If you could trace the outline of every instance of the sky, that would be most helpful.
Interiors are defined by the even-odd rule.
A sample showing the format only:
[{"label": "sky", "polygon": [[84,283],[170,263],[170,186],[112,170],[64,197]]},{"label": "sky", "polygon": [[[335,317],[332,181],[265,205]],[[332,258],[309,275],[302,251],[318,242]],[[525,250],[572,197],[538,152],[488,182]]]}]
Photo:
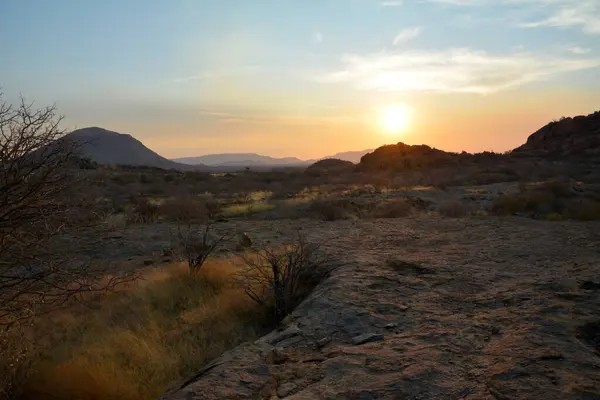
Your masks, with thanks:
[{"label": "sky", "polygon": [[[317,158],[338,152],[372,148],[388,143],[426,144],[448,151],[504,151],[522,144],[529,135],[553,119],[600,111],[600,0],[153,0],[0,0],[0,83],[5,101],[14,101],[20,95],[40,106],[54,104],[65,117],[63,127],[70,129],[97,126],[135,136],[152,149],[169,158],[228,152],[255,152],[266,155]],[[399,129],[384,129],[388,119],[401,119]],[[398,116],[384,110],[403,110]]]}]

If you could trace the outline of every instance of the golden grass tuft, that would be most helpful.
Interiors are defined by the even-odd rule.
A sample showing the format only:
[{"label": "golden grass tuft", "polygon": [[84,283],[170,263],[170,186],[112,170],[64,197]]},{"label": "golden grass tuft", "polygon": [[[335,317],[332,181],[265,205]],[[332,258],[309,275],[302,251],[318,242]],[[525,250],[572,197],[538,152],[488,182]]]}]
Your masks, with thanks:
[{"label": "golden grass tuft", "polygon": [[158,269],[149,269],[143,273],[143,278],[120,292],[98,299],[92,308],[75,306],[38,323],[37,327],[47,350],[38,355],[38,366],[26,385],[26,398],[43,400],[60,398],[87,400],[121,399],[138,400],[155,398],[227,350],[243,342],[257,338],[268,328],[268,316],[235,283],[232,276],[238,271],[241,259],[209,259],[197,274],[190,274],[186,263],[177,263]]},{"label": "golden grass tuft", "polygon": [[258,213],[263,212],[269,211],[275,208],[275,205],[269,203],[263,202],[251,202],[253,203],[239,204],[235,204],[224,207],[221,211],[221,214],[225,217],[238,217],[247,216]]}]

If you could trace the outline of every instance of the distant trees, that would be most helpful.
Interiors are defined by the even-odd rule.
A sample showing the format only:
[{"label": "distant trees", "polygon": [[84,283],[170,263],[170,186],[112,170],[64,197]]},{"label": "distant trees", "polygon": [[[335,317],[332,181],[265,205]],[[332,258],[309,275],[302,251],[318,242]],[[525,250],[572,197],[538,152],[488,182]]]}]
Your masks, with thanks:
[{"label": "distant trees", "polygon": [[[0,325],[11,324],[15,322],[49,310],[83,291],[105,290],[117,283],[116,277],[101,285],[93,283],[100,271],[81,261],[76,261],[69,250],[69,240],[77,239],[75,230],[89,222],[89,214],[81,200],[81,181],[80,159],[77,154],[79,144],[65,137],[65,131],[59,127],[63,117],[58,116],[54,106],[39,109],[21,99],[18,104],[12,105],[5,101],[0,92]],[[54,239],[69,237],[61,242]]]}]

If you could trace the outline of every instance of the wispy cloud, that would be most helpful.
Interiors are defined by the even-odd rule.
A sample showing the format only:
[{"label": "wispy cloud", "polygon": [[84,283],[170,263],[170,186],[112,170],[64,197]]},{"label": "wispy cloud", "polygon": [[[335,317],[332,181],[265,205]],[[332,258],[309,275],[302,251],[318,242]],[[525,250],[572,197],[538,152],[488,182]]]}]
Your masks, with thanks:
[{"label": "wispy cloud", "polygon": [[397,7],[402,5],[403,4],[402,1],[385,1],[380,3],[380,6],[385,7]]},{"label": "wispy cloud", "polygon": [[229,67],[225,66],[219,69],[207,70],[201,73],[171,79],[171,82],[176,83],[184,83],[192,81],[214,79],[216,80],[221,79],[226,79],[236,77],[243,77],[263,75],[269,75],[277,73],[281,74],[286,72],[290,72],[290,70],[280,65],[275,65],[271,64],[265,65],[255,64],[257,65],[248,64],[250,65],[240,65],[233,67]]},{"label": "wispy cloud", "polygon": [[478,51],[466,48],[456,48],[440,51],[415,50],[391,53],[385,52],[363,55],[350,54],[344,56],[341,60],[343,68],[317,77],[317,81],[329,83],[349,83],[359,89],[366,90],[404,92],[437,92],[448,93],[455,92],[488,94],[538,81],[547,80],[565,72],[594,68],[600,66],[600,58],[579,58],[551,57],[521,52],[505,54],[491,54],[484,51]]},{"label": "wispy cloud", "polygon": [[409,28],[401,30],[395,38],[393,42],[394,46],[408,41],[420,35],[422,31],[422,27],[412,27],[414,28]]},{"label": "wispy cloud", "polygon": [[480,4],[480,0],[425,0],[432,3],[453,4],[451,5],[464,6],[476,5]]},{"label": "wispy cloud", "polygon": [[302,125],[317,125],[325,123],[336,123],[341,124],[356,123],[358,118],[356,115],[334,114],[325,116],[302,114],[295,115],[283,114],[270,114],[242,111],[233,112],[226,110],[218,110],[208,109],[199,111],[201,115],[212,118],[222,123],[265,124]]},{"label": "wispy cloud", "polygon": [[197,80],[202,80],[209,79],[213,77],[213,74],[207,72],[199,74],[175,78],[171,81],[174,83],[182,83]]},{"label": "wispy cloud", "polygon": [[313,34],[314,39],[316,43],[322,43],[323,39],[323,34],[321,32],[317,31]]},{"label": "wispy cloud", "polygon": [[578,46],[567,46],[563,48],[565,49],[564,50],[573,54],[580,55],[587,54],[591,52],[591,49]]},{"label": "wispy cloud", "polygon": [[211,117],[228,119],[234,117],[234,115],[229,112],[226,112],[209,109],[203,109],[205,110],[200,110],[200,114],[207,116],[211,116]]},{"label": "wispy cloud", "polygon": [[512,3],[520,3],[527,4],[539,8],[539,11],[545,15],[542,19],[521,23],[520,26],[524,28],[550,27],[565,28],[580,28],[584,32],[590,34],[600,34],[600,2],[597,0],[507,0]]}]

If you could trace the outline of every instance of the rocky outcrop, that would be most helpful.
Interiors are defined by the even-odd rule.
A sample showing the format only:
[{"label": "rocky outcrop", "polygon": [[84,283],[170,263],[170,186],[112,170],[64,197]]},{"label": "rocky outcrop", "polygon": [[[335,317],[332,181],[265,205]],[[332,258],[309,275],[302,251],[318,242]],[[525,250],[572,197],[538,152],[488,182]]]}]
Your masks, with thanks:
[{"label": "rocky outcrop", "polygon": [[256,341],[234,349],[213,362],[178,388],[163,396],[161,400],[272,399],[308,400],[325,399],[596,399],[600,398],[600,351],[597,331],[600,321],[599,265],[597,246],[600,239],[598,224],[550,223],[523,220],[445,219],[421,218],[401,221],[337,222],[311,228],[309,240],[321,242],[343,264],[327,279],[276,330]]},{"label": "rocky outcrop", "polygon": [[457,153],[443,151],[426,145],[408,145],[400,142],[394,145],[386,145],[379,148],[374,151],[363,156],[357,169],[361,171],[376,171],[380,170],[393,171],[405,171],[469,165],[476,163],[484,165],[496,163],[503,159],[504,155],[489,152],[485,152],[473,154],[465,152]]},{"label": "rocky outcrop", "polygon": [[383,146],[370,153],[363,156],[359,165],[359,169],[363,171],[384,170],[403,170],[418,169],[426,167],[437,167],[456,164],[456,155],[424,145],[408,145],[400,142],[394,145],[389,145]]},{"label": "rocky outcrop", "polygon": [[338,159],[325,159],[315,163],[311,165],[306,169],[306,173],[310,175],[316,175],[335,174],[347,172],[351,171],[355,168],[355,164],[351,162]]},{"label": "rocky outcrop", "polygon": [[525,144],[515,149],[510,154],[501,154],[486,152],[471,154],[466,152],[456,153],[443,151],[426,145],[408,145],[400,142],[396,144],[383,146],[363,156],[357,167],[358,171],[397,171],[422,170],[447,167],[456,167],[472,165],[488,167],[497,166],[502,163],[511,163],[525,156],[534,157],[539,159],[571,161],[581,159],[592,159],[600,161],[600,111],[586,116],[579,116],[571,118],[564,118],[550,123],[531,135]]},{"label": "rocky outcrop", "polygon": [[562,118],[558,121],[553,121],[529,136],[526,143],[513,151],[514,155],[531,156],[558,159],[589,158],[596,158],[600,160],[600,111],[586,116],[578,116],[571,118]]}]

